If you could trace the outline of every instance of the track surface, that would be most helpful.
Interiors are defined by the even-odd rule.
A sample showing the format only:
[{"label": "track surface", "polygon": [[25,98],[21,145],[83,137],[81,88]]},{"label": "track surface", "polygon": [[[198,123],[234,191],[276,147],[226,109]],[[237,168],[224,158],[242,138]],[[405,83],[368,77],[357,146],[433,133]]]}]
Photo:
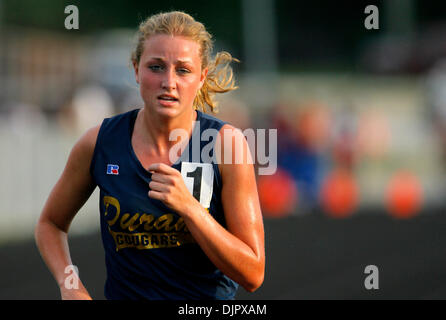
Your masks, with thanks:
[{"label": "track surface", "polygon": [[[424,212],[419,217],[404,221],[393,219],[382,213],[366,213],[356,214],[352,218],[341,220],[330,219],[320,214],[290,217],[282,219],[265,219],[265,232],[267,261],[265,281],[261,288],[251,295],[240,288],[236,298],[241,299],[446,299],[446,212]],[[33,241],[29,240],[0,246],[0,299],[59,299],[59,291],[55,282],[43,263]],[[94,299],[104,299],[103,288],[105,277],[104,257],[99,232],[90,235],[70,237],[70,248],[73,261],[79,268],[81,278]],[[379,290],[365,290],[364,281],[367,276],[364,272],[366,265],[376,265],[379,270]]]}]

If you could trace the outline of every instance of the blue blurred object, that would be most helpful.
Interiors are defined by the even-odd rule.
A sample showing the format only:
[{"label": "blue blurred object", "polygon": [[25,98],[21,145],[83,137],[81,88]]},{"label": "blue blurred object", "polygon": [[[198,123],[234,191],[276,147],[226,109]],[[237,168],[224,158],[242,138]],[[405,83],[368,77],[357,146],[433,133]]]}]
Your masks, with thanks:
[{"label": "blue blurred object", "polygon": [[320,185],[318,177],[321,166],[321,161],[317,153],[313,151],[311,151],[296,144],[290,144],[285,148],[279,144],[278,157],[278,165],[291,174],[297,185],[299,192],[299,206],[310,209],[315,207],[318,203],[318,194]]}]

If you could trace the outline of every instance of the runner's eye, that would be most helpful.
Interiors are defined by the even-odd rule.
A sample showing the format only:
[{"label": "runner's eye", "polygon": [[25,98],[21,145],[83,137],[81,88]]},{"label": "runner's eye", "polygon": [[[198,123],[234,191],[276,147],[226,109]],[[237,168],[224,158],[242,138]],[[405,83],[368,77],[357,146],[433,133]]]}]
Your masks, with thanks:
[{"label": "runner's eye", "polygon": [[149,68],[151,70],[154,72],[159,72],[163,70],[163,67],[160,65],[150,65]]},{"label": "runner's eye", "polygon": [[186,68],[181,68],[177,69],[177,72],[181,74],[185,74],[190,73],[190,70]]}]

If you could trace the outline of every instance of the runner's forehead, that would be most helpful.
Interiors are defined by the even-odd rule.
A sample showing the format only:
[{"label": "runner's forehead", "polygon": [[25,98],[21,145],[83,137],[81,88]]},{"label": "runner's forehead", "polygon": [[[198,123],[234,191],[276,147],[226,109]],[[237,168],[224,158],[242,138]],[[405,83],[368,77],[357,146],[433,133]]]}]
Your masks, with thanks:
[{"label": "runner's forehead", "polygon": [[[185,58],[176,59],[174,62],[177,64],[188,64],[193,63],[193,61],[192,59],[188,57],[183,57]],[[160,62],[165,63],[166,61],[167,60],[163,57],[155,56],[149,56],[148,55],[147,60]]]},{"label": "runner's forehead", "polygon": [[144,46],[144,50],[141,57],[145,60],[152,59],[173,60],[177,61],[192,62],[195,60],[200,59],[200,46],[198,42],[184,37],[176,36],[173,37],[168,35],[157,35],[146,39]]}]

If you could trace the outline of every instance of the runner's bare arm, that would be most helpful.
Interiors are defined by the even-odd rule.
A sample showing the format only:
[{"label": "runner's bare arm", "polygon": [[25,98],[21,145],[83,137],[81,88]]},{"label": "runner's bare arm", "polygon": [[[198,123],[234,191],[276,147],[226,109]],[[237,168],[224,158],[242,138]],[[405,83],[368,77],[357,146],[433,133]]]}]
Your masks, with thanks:
[{"label": "runner's bare arm", "polygon": [[154,171],[161,177],[158,182],[151,182],[149,196],[163,201],[182,216],[191,234],[209,258],[222,272],[245,288],[249,293],[255,290],[263,283],[265,262],[263,221],[258,196],[254,169],[252,163],[246,159],[240,164],[235,164],[236,147],[241,145],[246,154],[249,147],[242,133],[231,126],[225,125],[220,131],[220,135],[224,137],[226,128],[228,134],[233,135],[231,144],[225,144],[222,137],[222,160],[230,148],[233,156],[231,163],[227,164],[223,163],[219,165],[221,171],[223,184],[222,191],[222,202],[226,221],[227,229],[218,223],[187,190],[178,171],[164,164],[154,164],[148,169]]},{"label": "runner's bare arm", "polygon": [[91,298],[81,282],[78,290],[65,291],[64,283],[67,276],[64,272],[66,267],[72,264],[68,245],[67,234],[70,225],[74,217],[90,196],[96,187],[93,181],[89,170],[99,128],[98,126],[88,130],[78,141],[72,149],[63,172],[56,184],[53,188],[46,202],[36,226],[35,231],[35,237],[37,245],[43,259],[47,265],[61,289],[62,298],[75,299],[79,298],[84,299]]}]

